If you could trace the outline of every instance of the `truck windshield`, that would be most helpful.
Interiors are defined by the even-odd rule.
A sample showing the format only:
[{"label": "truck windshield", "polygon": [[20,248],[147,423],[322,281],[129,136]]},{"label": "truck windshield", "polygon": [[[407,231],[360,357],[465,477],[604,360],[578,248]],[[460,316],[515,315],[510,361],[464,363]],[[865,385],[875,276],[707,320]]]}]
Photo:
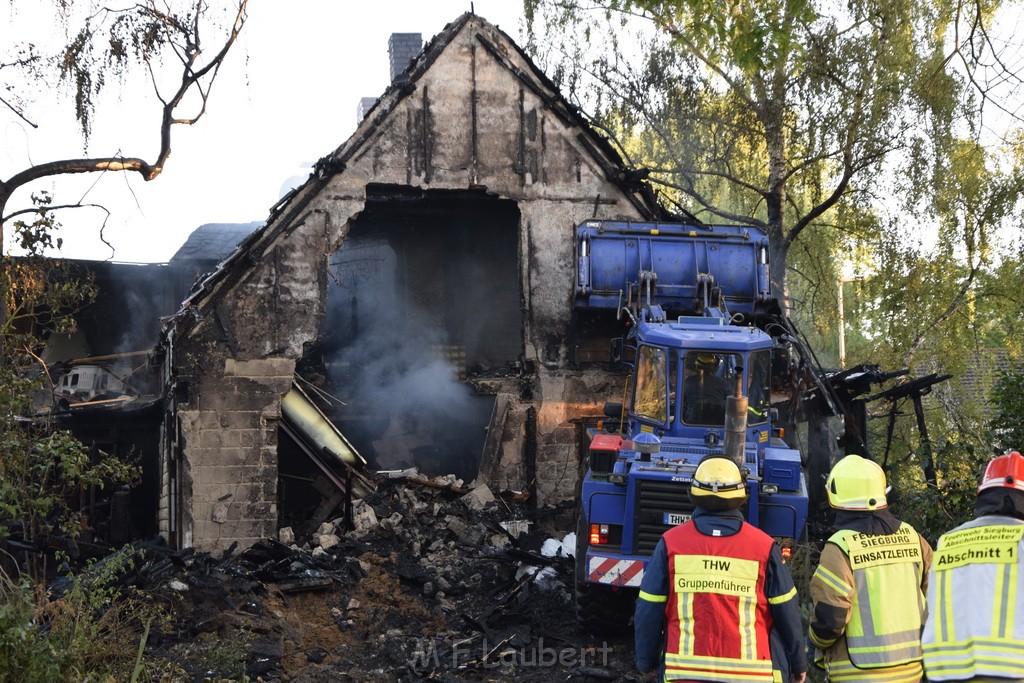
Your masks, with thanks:
[{"label": "truck windshield", "polygon": [[742,363],[739,354],[717,353],[706,351],[692,351],[685,354],[682,413],[683,421],[690,425],[723,426],[725,421],[726,397],[735,393],[737,369]]},{"label": "truck windshield", "polygon": [[647,346],[641,346],[638,350],[636,365],[636,385],[634,399],[634,413],[639,416],[648,418],[663,424],[667,423],[668,418],[667,407],[667,355],[665,350]]}]

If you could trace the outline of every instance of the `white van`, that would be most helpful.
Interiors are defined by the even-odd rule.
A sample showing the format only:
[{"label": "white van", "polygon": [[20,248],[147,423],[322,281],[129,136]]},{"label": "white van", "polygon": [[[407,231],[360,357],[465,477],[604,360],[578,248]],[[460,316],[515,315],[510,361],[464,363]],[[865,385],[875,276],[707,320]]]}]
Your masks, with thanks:
[{"label": "white van", "polygon": [[91,401],[100,397],[111,398],[123,395],[128,391],[127,386],[109,368],[99,365],[77,365],[71,367],[61,379],[56,388],[57,395],[76,402]]}]

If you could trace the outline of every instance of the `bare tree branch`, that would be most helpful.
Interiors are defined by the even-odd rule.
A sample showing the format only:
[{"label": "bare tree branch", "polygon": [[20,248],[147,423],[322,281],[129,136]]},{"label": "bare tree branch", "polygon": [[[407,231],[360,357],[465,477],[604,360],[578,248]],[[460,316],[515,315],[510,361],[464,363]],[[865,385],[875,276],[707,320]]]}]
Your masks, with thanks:
[{"label": "bare tree branch", "polygon": [[0,102],[6,106],[16,115],[22,120],[26,123],[34,128],[38,129],[38,125],[30,120],[17,108],[12,104],[2,97],[0,97]]},{"label": "bare tree branch", "polygon": [[[171,153],[171,134],[173,125],[193,125],[205,114],[210,90],[230,50],[235,43],[246,21],[248,0],[238,0],[232,23],[222,45],[209,61],[197,67],[198,61],[203,52],[199,34],[201,17],[205,10],[205,0],[195,0],[191,25],[185,25],[168,12],[161,11],[152,3],[139,3],[122,11],[137,11],[156,19],[168,34],[167,41],[182,64],[180,80],[172,96],[166,99],[161,96],[149,52],[142,55],[156,94],[163,105],[159,124],[160,147],[155,159],[151,161],[136,157],[120,156],[68,159],[36,164],[0,181],[0,253],[2,253],[3,226],[5,221],[21,212],[4,217],[7,204],[16,189],[43,178],[63,175],[113,171],[138,173],[144,180],[151,181],[160,175]],[[200,104],[198,112],[188,117],[177,116],[176,110],[191,92],[198,93]],[[184,45],[178,45],[174,39],[175,35],[184,37]]]}]

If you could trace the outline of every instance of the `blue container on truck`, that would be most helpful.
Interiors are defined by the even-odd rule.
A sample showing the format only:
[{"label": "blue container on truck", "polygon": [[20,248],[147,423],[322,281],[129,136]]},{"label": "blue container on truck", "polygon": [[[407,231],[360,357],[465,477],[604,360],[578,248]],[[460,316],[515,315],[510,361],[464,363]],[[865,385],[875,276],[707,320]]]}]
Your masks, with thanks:
[{"label": "blue container on truck", "polygon": [[623,322],[627,333],[612,344],[612,358],[631,370],[621,403],[606,403],[604,426],[590,430],[585,473],[581,481],[577,536],[576,576],[578,617],[584,627],[596,632],[616,631],[626,626],[646,563],[664,531],[689,519],[693,509],[687,492],[698,462],[711,453],[724,453],[738,461],[747,473],[749,500],[743,511],[748,521],[776,538],[800,540],[807,522],[808,497],[800,453],[785,441],[772,408],[772,376],[788,356],[787,329],[777,302],[771,297],[768,276],[768,239],[762,230],[752,226],[639,223],[593,220],[576,228],[577,272],[574,303],[578,313],[614,315]]}]

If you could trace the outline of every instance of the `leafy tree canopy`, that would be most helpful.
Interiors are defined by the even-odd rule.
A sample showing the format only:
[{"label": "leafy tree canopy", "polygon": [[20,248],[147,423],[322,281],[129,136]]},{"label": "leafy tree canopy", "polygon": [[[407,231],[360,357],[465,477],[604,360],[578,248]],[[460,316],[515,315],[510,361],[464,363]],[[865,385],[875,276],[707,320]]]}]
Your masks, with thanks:
[{"label": "leafy tree canopy", "polygon": [[990,423],[996,436],[995,441],[996,450],[1013,449],[1024,453],[1024,365],[1017,365],[1000,372],[992,394],[992,402],[996,412]]},{"label": "leafy tree canopy", "polygon": [[[665,199],[709,222],[746,222],[764,227],[772,242],[771,283],[825,365],[838,366],[838,337],[844,333],[848,366],[863,361],[888,370],[908,367],[915,375],[952,374],[952,381],[938,385],[923,407],[931,444],[922,443],[910,401],[872,403],[868,429],[873,456],[883,463],[911,511],[935,513],[919,522],[938,531],[968,515],[978,468],[993,447],[983,391],[1007,358],[1020,358],[1019,330],[1024,319],[1024,239],[1019,229],[1024,181],[1019,62],[1009,30],[1021,8],[1014,0],[852,0],[846,3],[800,0],[524,0],[533,53],[561,87],[618,145],[628,164],[649,168]],[[936,482],[922,476],[924,462],[934,463]],[[846,305],[841,318],[838,309],[840,290]]]},{"label": "leafy tree canopy", "polygon": [[[984,133],[985,114],[1014,112],[1002,97],[1021,81],[1001,60],[1003,48],[990,36],[1003,2],[855,0],[841,5],[813,0],[730,0],[724,3],[701,0],[525,0],[533,48],[561,82],[619,142],[630,162],[650,167],[669,201],[677,201],[707,222],[740,221],[761,224],[773,242],[772,282],[777,293],[785,294],[791,249],[806,238],[800,250],[814,256],[793,265],[814,269],[832,263],[826,282],[836,283],[844,258],[822,258],[822,247],[833,257],[882,243],[892,223],[906,244],[907,216],[940,230],[947,240],[968,233],[976,251],[989,244],[989,233],[1015,205],[1021,188],[1015,155],[999,150],[995,165],[985,156],[998,152]],[[968,207],[956,201],[958,192],[987,202]],[[970,173],[978,186],[959,188]],[[993,186],[1005,192],[996,202]],[[827,233],[823,241],[805,234]],[[983,214],[966,217],[966,208]]]}]

